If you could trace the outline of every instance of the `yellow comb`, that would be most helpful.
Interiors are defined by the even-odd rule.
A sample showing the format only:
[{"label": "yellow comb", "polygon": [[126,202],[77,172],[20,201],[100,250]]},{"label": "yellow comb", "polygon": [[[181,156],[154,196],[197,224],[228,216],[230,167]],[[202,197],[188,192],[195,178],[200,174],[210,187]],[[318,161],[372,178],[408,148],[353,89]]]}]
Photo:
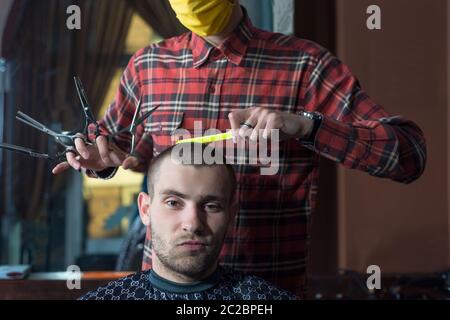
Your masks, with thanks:
[{"label": "yellow comb", "polygon": [[219,134],[204,136],[193,138],[187,139],[183,139],[176,142],[176,144],[185,143],[204,143],[202,144],[225,140],[232,139],[232,135],[231,131],[228,132]]}]

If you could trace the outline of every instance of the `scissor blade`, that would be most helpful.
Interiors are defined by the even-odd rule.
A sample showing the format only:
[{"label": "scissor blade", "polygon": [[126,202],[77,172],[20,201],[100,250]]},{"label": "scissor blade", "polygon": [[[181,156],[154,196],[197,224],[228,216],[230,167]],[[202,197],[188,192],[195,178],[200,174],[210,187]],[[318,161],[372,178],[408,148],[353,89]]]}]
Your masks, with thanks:
[{"label": "scissor blade", "polygon": [[[145,113],[145,114],[136,121],[135,120],[134,126],[136,127],[144,122],[160,105],[158,105],[153,108]],[[113,137],[119,134],[121,134],[125,132],[129,132],[132,128],[132,124],[130,124],[130,125],[116,132],[109,136]]]},{"label": "scissor blade", "polygon": [[133,117],[130,128],[130,131],[133,132],[137,125],[136,126],[136,121],[138,116],[140,112],[141,107],[142,97],[139,100],[134,114]]},{"label": "scissor blade", "polygon": [[18,120],[38,130],[50,135],[54,136],[58,136],[58,134],[52,130],[51,130],[41,123],[31,117],[20,111],[18,111],[16,118]]},{"label": "scissor blade", "polygon": [[[75,76],[74,79],[78,95],[81,102],[84,113],[86,118],[92,122],[96,122],[96,120],[90,108],[89,103],[88,103],[86,94],[80,79],[78,78],[80,77]],[[87,123],[90,121],[86,121]]]},{"label": "scissor blade", "polygon": [[41,158],[49,159],[51,157],[47,154],[39,153],[35,152],[32,150],[27,148],[9,144],[7,143],[0,143],[0,148],[4,148],[4,149],[21,153],[34,157]]},{"label": "scissor blade", "polygon": [[152,112],[153,114],[154,109],[151,110],[147,112],[140,118],[136,121],[135,126],[137,126],[144,122],[151,114]]},{"label": "scissor blade", "polygon": [[44,128],[46,127],[41,123],[30,116],[20,111],[18,111],[16,117],[19,120],[25,123],[29,123],[32,124],[37,127]]}]

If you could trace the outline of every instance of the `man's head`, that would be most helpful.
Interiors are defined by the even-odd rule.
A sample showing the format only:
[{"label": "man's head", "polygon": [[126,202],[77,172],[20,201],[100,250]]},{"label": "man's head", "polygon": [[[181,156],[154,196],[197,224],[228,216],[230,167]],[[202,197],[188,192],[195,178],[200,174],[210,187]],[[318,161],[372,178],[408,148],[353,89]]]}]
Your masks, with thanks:
[{"label": "man's head", "polygon": [[[141,218],[144,224],[150,227],[152,239],[153,261],[153,268],[162,276],[178,282],[189,282],[202,279],[215,269],[225,235],[236,208],[234,198],[236,182],[233,170],[230,165],[222,164],[208,165],[204,163],[196,164],[188,164],[175,161],[172,156],[173,146],[155,157],[149,167],[148,174],[148,186],[149,194],[139,193],[139,207]],[[192,144],[190,148],[183,148],[183,151],[191,150],[191,159],[202,155],[197,154],[199,149]],[[203,155],[203,146],[200,150]]]}]

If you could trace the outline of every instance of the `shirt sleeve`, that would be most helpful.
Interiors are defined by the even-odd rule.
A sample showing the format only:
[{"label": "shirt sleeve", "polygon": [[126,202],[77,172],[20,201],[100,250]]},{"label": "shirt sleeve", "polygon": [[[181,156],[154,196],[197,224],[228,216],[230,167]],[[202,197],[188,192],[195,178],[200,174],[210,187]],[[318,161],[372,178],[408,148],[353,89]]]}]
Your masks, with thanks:
[{"label": "shirt sleeve", "polygon": [[321,155],[342,164],[348,168],[361,170],[374,176],[388,178],[404,183],[409,183],[417,179],[424,171],[426,160],[426,147],[424,135],[416,124],[399,115],[391,116],[381,106],[376,103],[362,90],[358,81],[351,73],[348,68],[329,52],[324,52],[313,65],[309,71],[309,82],[301,99],[301,107],[308,111],[317,111],[323,115],[323,120],[315,138],[314,144],[310,147]]},{"label": "shirt sleeve", "polygon": [[[114,100],[108,108],[103,118],[99,121],[100,127],[100,134],[107,135],[125,128],[131,124],[137,104],[142,94],[138,71],[136,67],[136,57],[139,53],[138,51],[130,60],[122,75],[118,89]],[[145,133],[143,126],[139,125],[136,131],[136,139],[135,156],[138,158],[140,165],[133,170],[140,172],[144,172],[153,154],[153,142],[151,136]],[[131,136],[128,132],[115,136],[114,141],[121,150],[125,152],[129,152],[131,145]],[[89,126],[89,139],[95,139],[95,125]]]}]

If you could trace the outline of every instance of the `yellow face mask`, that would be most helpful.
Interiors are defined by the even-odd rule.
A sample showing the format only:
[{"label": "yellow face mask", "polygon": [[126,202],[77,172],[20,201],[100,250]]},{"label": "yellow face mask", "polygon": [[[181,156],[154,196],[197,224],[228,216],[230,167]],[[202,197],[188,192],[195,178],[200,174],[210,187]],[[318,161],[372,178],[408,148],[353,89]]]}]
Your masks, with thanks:
[{"label": "yellow face mask", "polygon": [[201,36],[208,36],[218,34],[224,30],[228,23],[232,14],[235,3],[235,0],[169,0],[171,6],[175,12],[178,19],[184,26],[193,32]]}]

